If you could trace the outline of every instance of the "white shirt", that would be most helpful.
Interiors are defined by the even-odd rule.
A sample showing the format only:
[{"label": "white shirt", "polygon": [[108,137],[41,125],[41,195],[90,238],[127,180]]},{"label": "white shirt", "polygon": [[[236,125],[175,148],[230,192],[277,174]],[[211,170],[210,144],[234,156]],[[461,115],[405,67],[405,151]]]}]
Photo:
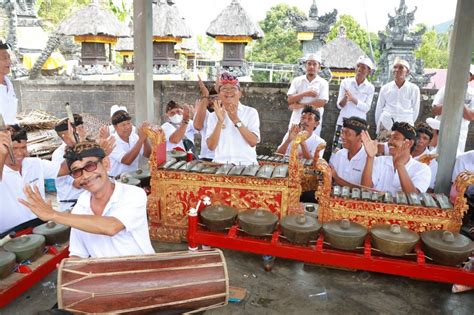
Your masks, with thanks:
[{"label": "white shirt", "polygon": [[24,186],[28,184],[37,186],[43,198],[45,197],[44,182],[44,178],[56,178],[60,168],[60,163],[57,163],[37,158],[25,158],[22,162],[22,173],[18,172],[5,165],[3,171],[3,178],[0,182],[0,234],[20,224],[28,221],[37,218],[35,214],[28,208],[18,202],[18,198],[26,200],[23,190]]},{"label": "white shirt", "polygon": [[[370,110],[374,94],[375,89],[373,85],[366,78],[359,86],[357,83],[355,78],[347,78],[342,81],[340,85],[338,98],[336,104],[340,111],[337,121],[337,125],[343,125],[343,118],[355,116],[366,120],[366,113]],[[358,101],[357,105],[350,101],[347,101],[346,105],[342,108],[339,104],[343,98],[346,90],[350,92]]]},{"label": "white shirt", "polygon": [[115,176],[120,175],[125,172],[132,172],[137,170],[139,165],[139,160],[140,156],[143,156],[143,145],[134,161],[129,165],[123,164],[121,161],[124,156],[131,150],[138,141],[139,137],[136,133],[132,132],[129,137],[129,141],[128,143],[121,139],[117,133],[114,134],[116,140],[115,143],[115,147],[111,153],[109,157],[111,162],[111,168],[108,175]]},{"label": "white shirt", "polygon": [[[74,179],[70,175],[66,175],[55,178],[55,184],[57,192],[57,200],[61,210],[62,211],[70,209],[74,202],[59,202],[62,200],[77,200],[80,195],[84,190],[73,187],[73,183]],[[64,160],[64,153],[67,145],[63,143],[53,152],[51,161],[61,164]]]},{"label": "white shirt", "polygon": [[391,130],[392,124],[392,117],[395,121],[402,122],[406,122],[413,125],[418,116],[420,107],[420,90],[416,85],[406,80],[400,89],[393,80],[381,87],[375,111],[375,120],[377,128],[377,134],[380,130],[380,126],[383,125],[387,130]]},{"label": "white shirt", "polygon": [[[292,80],[290,87],[287,93],[288,96],[301,93],[308,90],[313,90],[320,94],[318,97],[304,97],[298,102],[301,104],[308,104],[317,100],[324,100],[327,102],[329,99],[329,85],[327,81],[319,76],[316,76],[310,83],[307,78],[305,74],[297,77]],[[303,108],[292,110],[292,114],[290,119],[289,128],[294,124],[299,124]],[[323,119],[324,107],[317,108],[320,112],[320,123],[314,132],[318,135],[320,135]]]},{"label": "white shirt", "polygon": [[[390,192],[393,196],[397,192],[402,190],[398,173],[394,169],[392,156],[380,156],[375,158],[372,175],[372,179],[375,189],[386,192]],[[431,182],[431,171],[428,165],[417,161],[411,157],[405,167],[410,178],[414,186],[421,192],[426,192]]]},{"label": "white shirt", "polygon": [[[430,161],[430,164],[428,165],[431,171],[431,179],[430,183],[429,188],[434,189],[437,172],[438,164],[435,158]],[[424,152],[418,156],[414,157],[415,160],[419,161],[420,157],[421,157],[427,154],[433,154],[427,147]]]},{"label": "white shirt", "polygon": [[474,150],[473,150],[462,153],[456,159],[455,165],[453,171],[452,177],[452,181],[454,182],[457,176],[463,171],[467,171],[474,172]]},{"label": "white shirt", "polygon": [[6,76],[4,77],[6,85],[0,84],[0,114],[2,114],[5,124],[10,125],[16,124],[17,122],[16,118],[18,102],[11,82]]},{"label": "white shirt", "polygon": [[[256,153],[256,148],[249,145],[243,137],[238,129],[226,114],[223,127],[215,151],[214,162],[221,163],[228,163],[246,165],[257,164]],[[257,136],[257,143],[260,143],[260,123],[258,113],[256,109],[242,104],[239,101],[237,113],[239,118],[243,125],[251,132]],[[211,113],[208,118],[208,125],[206,129],[206,140],[211,136],[218,122],[217,117],[215,113]]]},{"label": "white shirt", "polygon": [[[321,138],[315,133],[313,132],[309,138],[304,141],[309,152],[311,157],[313,158],[316,150],[319,144],[324,143],[325,145],[326,141]],[[303,159],[304,157],[302,152],[301,145],[298,145],[298,158]],[[292,143],[289,144],[287,148],[285,155],[289,156],[292,144]],[[288,139],[289,133],[290,132],[287,132],[284,137],[282,142],[280,146]],[[323,158],[324,150],[319,151],[319,158]]]},{"label": "white shirt", "polygon": [[[69,246],[70,256],[78,256],[84,258],[92,257],[91,258],[112,257],[150,254],[154,254],[149,235],[146,207],[147,198],[144,190],[134,186],[115,182],[115,187],[113,193],[101,216],[113,217],[119,220],[126,228],[112,236],[89,233],[73,228],[71,230],[70,242]],[[91,192],[85,191],[79,198],[78,202],[72,211],[73,214],[84,215],[94,215],[91,209]]]},{"label": "white shirt", "polygon": [[361,185],[361,178],[367,159],[367,155],[363,146],[362,145],[358,152],[349,160],[348,157],[349,151],[345,148],[341,149],[331,156],[329,163],[332,167],[333,166],[339,177],[350,183],[357,185]]},{"label": "white shirt", "polygon": [[[470,121],[462,118],[460,133],[457,151],[458,156],[464,152],[469,128]],[[465,97],[465,106],[469,109],[474,109],[474,88],[468,85]],[[444,105],[445,87],[441,87],[436,94],[433,100],[432,106],[439,105]],[[441,115],[437,116],[436,115],[436,119],[441,120]]]},{"label": "white shirt", "polygon": [[207,145],[206,136],[208,122],[209,114],[210,116],[209,110],[208,112],[206,108],[205,114],[205,118],[203,122],[203,126],[201,130],[199,132],[201,136],[201,143],[200,154],[199,158],[204,159],[204,158],[209,159],[213,159],[215,154],[214,151],[210,150]]},{"label": "white shirt", "polygon": [[[165,122],[161,127],[163,130],[165,134],[166,140],[166,150],[169,151],[173,150],[176,147],[178,147],[184,150],[185,150],[185,148],[182,140],[177,143],[171,143],[169,140],[170,136],[177,130],[176,126],[169,122]],[[189,120],[184,136],[188,139],[194,144],[194,135],[198,132],[194,129],[192,120]]]}]

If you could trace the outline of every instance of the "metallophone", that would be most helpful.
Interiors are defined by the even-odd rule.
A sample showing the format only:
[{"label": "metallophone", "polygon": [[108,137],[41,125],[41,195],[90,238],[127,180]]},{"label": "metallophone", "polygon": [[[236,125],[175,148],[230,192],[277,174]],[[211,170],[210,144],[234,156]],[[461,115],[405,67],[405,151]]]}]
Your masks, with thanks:
[{"label": "metallophone", "polygon": [[[196,208],[191,209],[188,218],[188,245],[190,250],[197,249],[199,245],[205,245],[296,260],[323,265],[369,271],[439,282],[454,283],[474,286],[474,273],[457,266],[446,266],[435,263],[426,255],[420,241],[415,247],[414,251],[402,257],[393,257],[379,253],[373,246],[370,235],[365,238],[363,246],[355,250],[349,251],[335,249],[326,243],[324,233],[320,233],[314,240],[305,245],[291,243],[283,237],[281,227],[267,237],[256,238],[242,232],[237,223],[225,231],[212,231],[200,222],[199,213],[202,209],[199,202]],[[467,207],[464,193],[467,187],[474,184],[474,173],[462,172],[455,181],[459,194],[453,206],[450,204],[446,196],[437,194],[405,195],[399,192],[394,198],[384,193],[359,189],[335,188],[331,195],[331,182],[324,181],[320,188],[326,187],[325,191],[318,190],[320,205],[317,218],[321,223],[346,218],[369,227],[379,223],[396,223],[419,232],[441,229],[458,232],[462,217]],[[318,161],[319,168],[328,167],[326,162]],[[326,180],[330,180],[329,173],[322,169]]]},{"label": "metallophone", "polygon": [[[44,254],[32,262],[23,262],[15,266],[15,271],[5,278],[0,280],[0,308],[1,308],[7,305],[42,279],[52,272],[61,261],[63,259],[69,257],[69,242],[46,246]],[[27,228],[27,229],[17,232],[15,237],[19,237],[33,233],[33,228]]]},{"label": "metallophone", "polygon": [[345,218],[368,227],[377,224],[391,224],[395,223],[417,232],[422,232],[432,230],[446,230],[454,232],[459,232],[462,223],[462,219],[468,208],[467,202],[464,193],[468,186],[474,184],[474,173],[462,173],[456,179],[456,185],[459,193],[454,205],[450,204],[447,196],[439,194],[405,194],[399,191],[393,199],[390,194],[360,189],[349,190],[348,187],[342,188],[336,186],[332,189],[332,175],[330,167],[324,160],[319,160],[317,168],[323,177],[316,192],[316,196],[319,202],[318,217],[321,223]]},{"label": "metallophone", "polygon": [[241,210],[260,208],[270,210],[280,217],[285,216],[290,208],[299,206],[299,200],[302,190],[301,186],[304,170],[303,164],[298,160],[296,147],[305,139],[305,133],[301,133],[293,143],[290,155],[288,159],[288,164],[282,163],[274,164],[266,163],[245,167],[240,165],[220,164],[201,161],[166,161],[165,142],[165,136],[161,129],[147,129],[147,136],[151,139],[153,148],[150,160],[151,180],[151,193],[148,197],[147,205],[151,239],[178,242],[187,239],[187,211],[204,195],[211,197],[215,202]]}]

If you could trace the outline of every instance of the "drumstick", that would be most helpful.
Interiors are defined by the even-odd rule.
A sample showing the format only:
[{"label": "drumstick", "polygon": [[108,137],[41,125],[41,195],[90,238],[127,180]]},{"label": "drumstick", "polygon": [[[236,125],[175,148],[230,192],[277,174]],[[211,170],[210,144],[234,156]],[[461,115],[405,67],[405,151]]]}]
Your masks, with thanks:
[{"label": "drumstick", "polygon": [[[8,147],[8,149],[9,155],[13,165],[17,164],[16,163],[16,160],[14,156],[13,149],[13,147],[11,143]],[[7,130],[6,127],[2,114],[0,114],[0,131],[4,131]]]}]

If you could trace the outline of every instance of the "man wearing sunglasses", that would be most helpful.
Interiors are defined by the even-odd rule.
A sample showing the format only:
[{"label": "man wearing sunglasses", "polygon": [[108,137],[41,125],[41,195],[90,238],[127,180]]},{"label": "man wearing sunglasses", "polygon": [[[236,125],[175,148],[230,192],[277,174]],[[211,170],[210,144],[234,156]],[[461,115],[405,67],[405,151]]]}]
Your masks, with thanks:
[{"label": "man wearing sunglasses", "polygon": [[77,180],[85,191],[79,198],[71,213],[65,212],[56,212],[42,197],[37,187],[32,188],[28,185],[24,186],[25,200],[19,201],[24,205],[29,208],[40,218],[45,221],[51,221],[72,227],[69,247],[70,255],[83,258],[113,257],[133,255],[153,254],[154,252],[149,236],[146,212],[146,193],[141,188],[112,181],[107,175],[110,165],[110,161],[101,147],[96,142],[80,142],[71,149],[66,150],[65,157],[71,176]]},{"label": "man wearing sunglasses", "polygon": [[27,144],[27,136],[26,129],[16,125],[11,125],[8,130],[0,131],[0,223],[0,238],[12,231],[16,231],[41,224],[44,222],[39,220],[28,208],[18,202],[18,199],[25,198],[22,189],[24,185],[31,185],[36,187],[40,196],[45,197],[44,184],[44,178],[54,178],[65,175],[69,173],[66,163],[53,162],[36,158],[28,157]]}]

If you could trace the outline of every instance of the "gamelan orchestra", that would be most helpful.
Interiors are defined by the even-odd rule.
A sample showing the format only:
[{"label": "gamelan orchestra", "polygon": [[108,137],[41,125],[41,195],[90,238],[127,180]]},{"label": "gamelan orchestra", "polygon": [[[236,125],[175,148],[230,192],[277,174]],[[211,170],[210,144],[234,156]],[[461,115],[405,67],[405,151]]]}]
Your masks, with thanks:
[{"label": "gamelan orchestra", "polygon": [[[288,91],[289,124],[285,136],[273,155],[257,155],[256,147],[262,142],[259,115],[256,109],[240,102],[242,94],[238,77],[223,71],[210,86],[199,80],[195,90],[201,93],[194,106],[171,101],[166,106],[166,121],[160,127],[144,122],[134,125],[126,106],[111,106],[110,124],[102,127],[97,135],[86,134],[83,117],[66,106],[65,117],[54,128],[62,143],[48,160],[28,156],[28,134],[6,105],[1,107],[0,156],[0,303],[3,307],[19,294],[14,288],[30,286],[58,266],[57,290],[58,308],[72,313],[156,313],[161,311],[196,312],[226,305],[230,299],[229,276],[222,248],[249,252],[263,256],[264,268],[270,272],[278,257],[325,265],[386,273],[454,284],[460,291],[474,288],[474,210],[474,151],[464,152],[465,140],[461,136],[449,195],[435,192],[438,155],[437,145],[444,94],[435,96],[433,110],[437,116],[415,124],[420,110],[420,90],[406,79],[411,67],[407,61],[398,58],[393,65],[393,80],[381,88],[376,105],[374,130],[370,130],[366,120],[374,95],[374,86],[366,79],[374,68],[373,62],[366,56],[358,58],[355,77],[342,80],[337,101],[340,112],[334,130],[334,141],[329,144],[320,137],[324,109],[329,99],[328,82],[318,75],[322,61],[317,54],[305,56],[305,74],[293,79]],[[189,251],[156,253],[151,241],[188,242]],[[46,199],[45,180],[55,179],[57,201]],[[470,103],[465,105],[464,119],[469,122],[474,116],[474,93],[469,87]],[[7,92],[13,87],[2,79]],[[474,68],[471,64],[470,80],[474,79]],[[331,155],[327,161],[322,157],[325,151]]]}]

